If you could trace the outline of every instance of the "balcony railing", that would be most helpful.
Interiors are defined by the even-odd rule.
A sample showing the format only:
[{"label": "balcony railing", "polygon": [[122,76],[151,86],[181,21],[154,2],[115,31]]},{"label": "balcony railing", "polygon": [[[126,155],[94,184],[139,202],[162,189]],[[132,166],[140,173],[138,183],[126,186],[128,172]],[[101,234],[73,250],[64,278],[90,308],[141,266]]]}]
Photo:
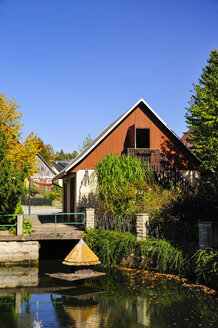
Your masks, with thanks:
[{"label": "balcony railing", "polygon": [[127,148],[127,154],[131,156],[135,156],[139,158],[143,161],[147,161],[149,165],[154,171],[159,172],[160,170],[161,159],[160,150],[158,149],[140,148]]},{"label": "balcony railing", "polygon": [[137,148],[127,148],[127,154],[131,156],[135,156],[143,161],[147,161],[152,170],[155,172],[155,176],[156,178],[163,186],[168,187],[172,184],[176,186],[178,183],[182,189],[186,192],[187,192],[192,189],[192,188],[189,182],[182,175],[169,161],[168,159],[161,154],[159,149]]}]

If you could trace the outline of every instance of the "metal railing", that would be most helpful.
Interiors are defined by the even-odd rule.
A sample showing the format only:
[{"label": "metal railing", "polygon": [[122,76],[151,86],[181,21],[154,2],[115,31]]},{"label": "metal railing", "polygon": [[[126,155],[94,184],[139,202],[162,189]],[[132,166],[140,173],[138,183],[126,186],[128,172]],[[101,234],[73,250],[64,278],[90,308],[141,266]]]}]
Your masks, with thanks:
[{"label": "metal railing", "polygon": [[[16,216],[15,214],[7,214],[3,215],[0,215],[0,231],[5,231],[10,230],[9,227],[12,228],[12,227],[16,227],[17,225],[15,221],[16,221]],[[7,218],[9,219],[10,217],[13,218],[15,218],[11,223],[4,223],[3,225],[3,222],[8,221]]]},{"label": "metal railing", "polygon": [[[82,213],[60,213],[38,214],[29,214],[19,215],[19,219],[22,219],[22,223],[23,229],[28,227],[33,229],[33,233],[37,233],[42,227],[43,229],[43,234],[52,232],[57,233],[60,227],[65,229],[70,226],[75,226],[79,227],[80,226],[85,227],[86,222],[85,217],[85,213],[81,212]],[[0,230],[7,231],[11,230],[9,228],[16,227],[13,232],[17,232],[18,222],[18,216],[11,214],[6,215],[0,215]],[[7,224],[7,217],[14,217],[13,222]]]}]

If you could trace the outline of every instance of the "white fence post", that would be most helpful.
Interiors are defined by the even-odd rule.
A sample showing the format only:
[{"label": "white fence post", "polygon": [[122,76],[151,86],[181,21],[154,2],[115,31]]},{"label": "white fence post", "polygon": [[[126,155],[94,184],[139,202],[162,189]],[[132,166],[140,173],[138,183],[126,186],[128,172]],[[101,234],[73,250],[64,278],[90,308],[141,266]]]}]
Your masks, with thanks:
[{"label": "white fence post", "polygon": [[145,213],[140,213],[136,214],[136,228],[137,240],[141,240],[146,239],[147,234],[148,236],[147,226],[149,222],[149,214]]},{"label": "white fence post", "polygon": [[18,236],[23,235],[23,215],[19,215],[21,214],[17,215],[17,234]]},{"label": "white fence post", "polygon": [[94,220],[95,214],[95,209],[91,208],[87,208],[85,209],[86,223],[86,228],[90,228],[88,229],[93,228],[94,230],[95,226],[95,218]]}]

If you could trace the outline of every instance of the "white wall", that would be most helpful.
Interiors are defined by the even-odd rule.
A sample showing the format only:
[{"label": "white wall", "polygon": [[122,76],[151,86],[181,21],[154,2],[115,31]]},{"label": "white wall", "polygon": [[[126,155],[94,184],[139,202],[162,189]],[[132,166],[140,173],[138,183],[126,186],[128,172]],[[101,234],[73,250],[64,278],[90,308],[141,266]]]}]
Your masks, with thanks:
[{"label": "white wall", "polygon": [[87,170],[79,170],[76,174],[76,193],[75,197],[76,197],[75,201],[77,208],[80,207],[95,207],[95,195],[97,184],[97,179],[95,175],[94,170],[90,170],[86,169]]}]

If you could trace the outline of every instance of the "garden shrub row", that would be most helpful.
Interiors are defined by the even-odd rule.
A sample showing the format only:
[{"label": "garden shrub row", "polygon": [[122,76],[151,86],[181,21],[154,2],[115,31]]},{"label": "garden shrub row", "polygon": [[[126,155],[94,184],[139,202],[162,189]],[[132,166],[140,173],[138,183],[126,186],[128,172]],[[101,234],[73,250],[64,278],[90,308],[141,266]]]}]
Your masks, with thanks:
[{"label": "garden shrub row", "polygon": [[214,288],[218,288],[217,278],[218,266],[218,252],[211,249],[199,250],[191,256],[185,255],[183,251],[171,245],[168,241],[161,239],[149,238],[142,241],[137,241],[136,236],[128,232],[111,231],[100,228],[101,229],[92,229],[88,230],[84,238],[86,242],[99,258],[103,265],[108,266],[122,265],[122,264],[125,259],[125,265],[127,266],[143,268],[165,273],[177,274],[182,277],[186,277],[191,279],[198,283],[202,283]]}]

